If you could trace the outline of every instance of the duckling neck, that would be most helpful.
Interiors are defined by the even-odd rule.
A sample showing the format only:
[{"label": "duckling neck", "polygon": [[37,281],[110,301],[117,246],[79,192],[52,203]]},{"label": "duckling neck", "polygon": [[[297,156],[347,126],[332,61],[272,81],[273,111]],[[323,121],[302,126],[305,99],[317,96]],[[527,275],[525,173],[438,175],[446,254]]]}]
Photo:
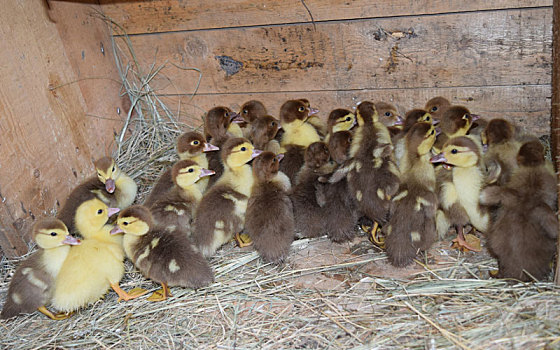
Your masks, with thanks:
[{"label": "duckling neck", "polygon": [[254,179],[251,166],[247,164],[241,165],[243,166],[232,168],[226,166],[223,174],[218,181],[217,184],[225,184],[231,187],[236,191],[248,197],[250,194]]},{"label": "duckling neck", "polygon": [[42,252],[41,261],[44,266],[46,271],[53,277],[57,276],[59,271],[65,260],[71,248],[68,244],[50,249],[44,249]]},{"label": "duckling neck", "polygon": [[435,173],[433,165],[430,162],[430,154],[421,155],[414,153],[407,157],[405,156],[401,164],[403,177],[404,182],[413,182],[427,188],[431,191],[435,191]]},{"label": "duckling neck", "polygon": [[194,199],[195,203],[199,203],[202,197],[202,191],[198,185],[198,181],[197,183],[184,187],[178,189],[180,189],[181,197],[187,201]]},{"label": "duckling neck", "polygon": [[468,215],[472,225],[480,231],[485,232],[488,225],[488,215],[481,212],[479,204],[479,196],[483,181],[483,176],[479,166],[473,166],[471,167],[453,167],[453,183],[456,189],[458,198]]},{"label": "duckling neck", "polygon": [[116,188],[115,195],[117,199],[117,204],[120,209],[124,209],[132,204],[136,196],[137,190],[137,185],[132,178],[122,172],[121,174],[115,181],[115,186]]},{"label": "duckling neck", "polygon": [[200,167],[204,168],[208,168],[208,161],[205,153],[203,153],[190,157],[190,159],[196,162]]},{"label": "duckling neck", "polygon": [[88,239],[92,239],[97,241],[100,242],[111,244],[115,244],[122,247],[122,241],[123,239],[122,234],[112,235],[111,236],[110,232],[113,227],[112,225],[104,225],[103,227],[94,233],[89,237],[86,238]]},{"label": "duckling neck", "polygon": [[135,235],[131,234],[124,234],[123,239],[123,247],[126,255],[130,260],[134,261],[134,248],[139,240],[140,240],[140,236]]},{"label": "duckling neck", "polygon": [[309,146],[311,143],[320,141],[320,137],[315,128],[311,124],[303,122],[301,125],[299,121],[295,121],[295,122],[283,124],[284,132],[281,143],[283,147],[287,145],[297,145],[305,147]]}]

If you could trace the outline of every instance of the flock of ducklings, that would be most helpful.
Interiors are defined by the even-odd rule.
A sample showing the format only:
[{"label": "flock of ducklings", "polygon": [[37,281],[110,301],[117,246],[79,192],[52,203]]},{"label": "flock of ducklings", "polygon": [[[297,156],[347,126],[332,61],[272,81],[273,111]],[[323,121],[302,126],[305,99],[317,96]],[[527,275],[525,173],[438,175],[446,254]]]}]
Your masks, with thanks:
[{"label": "flock of ducklings", "polygon": [[[327,236],[334,242],[341,243],[354,239],[358,221],[369,233],[372,241],[385,249],[390,263],[398,268],[412,264],[417,254],[427,250],[451,228],[456,229],[455,245],[462,249],[479,250],[465,238],[465,227],[484,233],[490,252],[498,259],[499,267],[496,277],[525,280],[546,278],[554,255],[558,228],[556,213],[556,179],[550,162],[545,160],[543,147],[537,139],[504,119],[483,120],[464,107],[452,105],[442,96],[427,101],[424,109],[412,109],[402,118],[390,103],[362,101],[355,110],[335,109],[324,124],[306,99],[290,100],[281,105],[279,120],[269,115],[261,101],[248,101],[237,113],[226,107],[214,107],[205,116],[204,134],[187,131],[177,139],[176,149],[180,160],[162,174],[143,205],[133,205],[138,187],[133,180],[118,168],[112,158],[104,157],[94,163],[97,174],[74,189],[56,218],[39,219],[31,232],[40,249],[20,265],[12,279],[1,315],[5,318],[38,310],[53,319],[64,319],[72,312],[98,300],[111,288],[119,295],[119,300],[129,300],[147,294],[146,290],[135,288],[127,292],[118,287],[124,272],[124,257],[128,257],[140,272],[163,287],[147,298],[154,301],[171,297],[169,286],[197,288],[209,285],[215,279],[207,259],[222,245],[235,237],[241,245],[252,244],[266,262],[280,263],[285,259],[295,238]],[[52,305],[59,313],[51,312],[45,305]],[[118,212],[117,220],[109,218]]]}]

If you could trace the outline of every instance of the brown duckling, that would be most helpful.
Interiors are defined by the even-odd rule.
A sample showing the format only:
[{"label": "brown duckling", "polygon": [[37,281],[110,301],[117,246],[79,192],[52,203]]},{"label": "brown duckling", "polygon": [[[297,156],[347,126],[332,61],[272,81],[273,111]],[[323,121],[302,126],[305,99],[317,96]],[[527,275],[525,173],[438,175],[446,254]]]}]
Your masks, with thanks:
[{"label": "brown duckling", "polygon": [[303,165],[304,161],[304,155],[306,147],[313,143],[322,140],[315,127],[307,122],[310,117],[314,114],[316,110],[310,109],[308,100],[289,100],[282,105],[280,111],[280,120],[284,133],[281,141],[282,151],[284,158],[280,166],[280,171],[284,172],[290,179],[293,184],[297,174]]},{"label": "brown duckling", "polygon": [[392,136],[398,133],[403,129],[404,123],[404,117],[400,116],[395,106],[389,103],[379,101],[374,103],[379,116],[379,121],[388,128],[389,131]]},{"label": "brown duckling", "polygon": [[[192,131],[181,134],[176,141],[176,150],[180,160],[185,160],[189,159],[194,161],[203,168],[208,168],[208,160],[205,152],[219,151],[219,147],[215,146],[210,143],[205,141],[204,136],[198,132]],[[149,207],[161,196],[164,196],[169,189],[174,185],[172,178],[172,174],[171,167],[162,173],[157,181],[152,188],[150,193],[143,204]],[[203,178],[196,183],[201,192],[205,191],[208,185],[208,178]]]},{"label": "brown duckling", "polygon": [[243,231],[247,201],[253,185],[253,175],[251,167],[247,163],[260,154],[246,138],[230,138],[223,144],[221,153],[224,166],[224,172],[218,180],[203,196],[196,212],[193,232],[191,237],[198,250],[206,257],[213,255],[220,246],[228,241],[236,234]]},{"label": "brown duckling", "polygon": [[[145,277],[149,278],[162,285],[162,290],[155,293],[147,299],[153,301],[160,301],[172,296],[168,287],[177,286],[193,288],[205,287],[214,281],[213,273],[206,260],[194,247],[182,228],[177,228],[171,235],[166,227],[156,224],[148,208],[140,205],[135,205],[124,210],[119,214],[116,227],[112,229],[111,234],[124,232],[123,243],[124,249],[128,257]],[[181,230],[182,234],[177,234],[177,230]]]},{"label": "brown duckling", "polygon": [[39,249],[19,265],[9,285],[6,301],[0,314],[0,319],[7,319],[23,313],[31,313],[37,310],[54,320],[61,320],[67,318],[68,314],[54,314],[45,307],[51,301],[54,283],[60,269],[70,250],[70,245],[77,245],[81,242],[70,235],[66,227],[62,221],[54,218],[41,218],[33,225],[32,236]]},{"label": "brown duckling", "polygon": [[281,263],[287,256],[294,238],[294,217],[292,203],[287,193],[291,187],[288,177],[279,170],[279,164],[283,157],[282,153],[278,155],[267,151],[258,156],[253,162],[253,170],[254,182],[248,202],[245,220],[245,230],[254,243],[255,248],[266,262]]},{"label": "brown duckling", "polygon": [[487,234],[489,249],[498,260],[499,269],[497,277],[504,278],[513,278],[528,282],[533,279],[542,280],[550,273],[551,262],[556,252],[556,243],[558,235],[558,220],[556,212],[556,196],[557,182],[555,174],[547,167],[544,155],[544,149],[540,141],[531,141],[522,145],[516,157],[519,168],[513,171],[509,182],[504,186],[490,186],[484,189],[480,195],[481,204],[499,207],[489,226]]},{"label": "brown duckling", "polygon": [[172,178],[174,186],[149,206],[150,211],[158,225],[166,228],[170,231],[174,231],[177,227],[182,232],[186,232],[189,236],[192,231],[192,225],[196,208],[201,200],[203,193],[197,185],[200,180],[207,176],[213,175],[214,171],[203,168],[192,160],[180,160],[173,165],[172,170]]},{"label": "brown duckling", "polygon": [[426,122],[435,125],[439,123],[432,117],[430,113],[422,109],[414,109],[407,112],[404,119],[403,125],[399,132],[391,134],[391,139],[394,146],[395,161],[400,169],[402,158],[405,157],[405,137],[410,129],[416,124],[422,122]]},{"label": "brown duckling", "polygon": [[482,164],[480,146],[471,138],[467,136],[459,136],[448,140],[443,147],[442,152],[431,158],[431,163],[443,163],[443,167],[438,175],[438,194],[440,206],[443,210],[438,212],[436,218],[437,230],[440,237],[445,235],[450,226],[454,226],[457,232],[456,242],[459,247],[475,251],[479,250],[469,245],[464,238],[463,227],[469,223],[480,232],[486,232],[488,225],[489,217],[488,212],[479,204],[479,195],[485,180]]},{"label": "brown duckling", "polygon": [[515,130],[514,126],[506,120],[502,119],[493,119],[487,125],[481,136],[482,138],[483,146],[486,150],[483,156],[483,161],[489,172],[487,183],[491,184],[504,185],[508,182],[512,172],[517,168],[517,162],[516,157],[522,143],[514,138]]},{"label": "brown duckling", "polygon": [[281,125],[277,119],[269,115],[265,115],[254,119],[251,125],[248,139],[253,143],[255,148],[265,151],[270,151],[274,153],[280,153],[280,145],[276,138],[276,136],[281,129]]},{"label": "brown duckling", "polygon": [[450,106],[442,113],[439,125],[441,132],[438,136],[434,148],[435,152],[440,152],[446,141],[454,137],[466,135],[470,128],[473,122],[479,118],[477,115],[473,115],[466,107],[460,106]]},{"label": "brown duckling", "polygon": [[440,121],[444,112],[448,109],[451,105],[450,101],[444,97],[438,96],[429,100],[426,104],[424,108],[427,112],[431,114],[436,121]]},{"label": "brown duckling", "polygon": [[239,113],[246,123],[251,124],[258,118],[263,116],[268,115],[267,110],[263,103],[257,100],[251,100],[244,103],[241,107]]},{"label": "brown duckling", "polygon": [[436,138],[435,127],[430,123],[421,122],[414,125],[407,134],[405,138],[405,156],[402,163],[401,174],[401,184],[397,195],[392,198],[391,217],[387,225],[383,228],[386,238],[385,242],[388,259],[393,266],[402,267],[411,264],[418,251],[427,251],[437,239],[435,218],[438,202],[435,192],[435,186],[436,182],[434,169],[430,161],[431,150]]},{"label": "brown duckling", "polygon": [[124,208],[132,204],[136,196],[137,190],[137,186],[133,179],[131,178],[117,166],[113,158],[109,157],[103,157],[93,162],[96,169],[96,175],[86,180],[76,187],[72,191],[67,198],[65,203],[61,210],[57,213],[57,218],[64,222],[71,234],[75,233],[74,217],[78,206],[86,200],[90,198],[92,193],[96,195],[99,199],[109,206],[120,208]]},{"label": "brown duckling", "polygon": [[327,122],[327,126],[328,132],[324,142],[327,143],[329,142],[330,136],[339,131],[343,131],[350,130],[356,125],[356,115],[349,110],[340,108],[331,111],[328,117]]}]

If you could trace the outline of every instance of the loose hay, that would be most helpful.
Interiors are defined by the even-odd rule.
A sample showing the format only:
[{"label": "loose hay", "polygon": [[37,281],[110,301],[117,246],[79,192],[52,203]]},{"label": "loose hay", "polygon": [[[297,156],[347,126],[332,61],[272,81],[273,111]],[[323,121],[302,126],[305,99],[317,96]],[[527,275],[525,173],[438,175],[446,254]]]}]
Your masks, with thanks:
[{"label": "loose hay", "polygon": [[[444,349],[497,349],[560,348],[560,290],[550,282],[528,283],[488,279],[488,272],[496,267],[495,261],[485,252],[464,254],[449,249],[447,243],[440,243],[430,250],[425,259],[406,269],[396,269],[387,264],[385,253],[376,249],[362,236],[348,244],[334,244],[324,237],[294,241],[288,261],[282,266],[265,264],[251,248],[240,249],[231,244],[225,246],[210,261],[216,275],[216,283],[198,290],[171,288],[174,297],[164,302],[152,303],[143,298],[117,303],[117,295],[110,291],[105,299],[79,311],[68,320],[52,321],[37,313],[0,322],[3,332],[0,342],[2,348],[31,348],[128,349],[269,348]],[[144,196],[162,169],[174,161],[174,140],[185,129],[165,107],[150,85],[151,77],[161,69],[152,66],[145,75],[140,75],[137,63],[121,65],[122,51],[114,45],[125,89],[133,101],[134,111],[129,113],[117,156],[120,165],[140,183],[140,199]],[[155,290],[158,286],[143,278],[127,261],[127,272],[121,285],[126,291],[136,286]],[[18,261],[1,260],[0,298],[5,301],[8,285]]]}]

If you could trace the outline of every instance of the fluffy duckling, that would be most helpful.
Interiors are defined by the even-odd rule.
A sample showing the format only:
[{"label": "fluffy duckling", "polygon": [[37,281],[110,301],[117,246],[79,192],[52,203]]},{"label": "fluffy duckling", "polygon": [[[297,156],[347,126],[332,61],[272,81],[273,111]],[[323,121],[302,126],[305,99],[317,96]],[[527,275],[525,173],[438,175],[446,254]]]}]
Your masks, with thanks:
[{"label": "fluffy duckling", "polygon": [[245,220],[245,230],[254,243],[255,248],[266,262],[281,263],[287,256],[294,238],[294,219],[292,203],[287,193],[291,187],[290,182],[286,175],[279,171],[279,164],[283,157],[282,153],[276,156],[273,152],[264,152],[253,161],[253,170],[254,182],[248,202]]},{"label": "fluffy duckling", "polygon": [[318,203],[317,193],[318,179],[331,173],[335,168],[335,164],[329,161],[330,157],[327,144],[320,142],[314,142],[305,149],[305,163],[298,175],[297,174],[296,185],[292,187],[290,198],[293,204],[294,213],[295,231],[296,237],[301,238],[308,238],[317,237],[323,235],[327,232],[324,209]]},{"label": "fluffy duckling", "polygon": [[343,131],[350,130],[356,125],[356,115],[347,109],[338,108],[340,109],[335,109],[330,112],[327,121],[327,135],[324,141],[325,143],[329,143],[330,136],[339,131]]},{"label": "fluffy duckling", "polygon": [[192,238],[193,242],[200,252],[206,257],[213,255],[219,246],[227,242],[243,229],[248,198],[250,195],[253,184],[253,176],[251,166],[246,164],[261,153],[245,138],[231,138],[223,145],[221,153],[223,162],[225,166],[224,173],[204,195],[201,200],[196,213]]},{"label": "fluffy duckling", "polygon": [[124,210],[119,214],[116,227],[110,232],[114,234],[124,232],[123,245],[127,256],[145,277],[149,278],[162,285],[162,290],[155,293],[147,299],[153,301],[160,301],[172,296],[168,287],[177,286],[193,288],[198,288],[206,286],[213,282],[214,278],[212,270],[202,255],[195,250],[185,232],[182,228],[177,229],[183,232],[178,235],[175,229],[173,235],[164,227],[156,224],[148,208],[140,205],[135,205]]},{"label": "fluffy duckling", "polygon": [[70,233],[75,233],[74,219],[77,207],[86,200],[90,198],[92,193],[109,206],[120,208],[126,207],[132,204],[136,196],[137,190],[137,186],[133,179],[118,168],[113,158],[109,157],[102,157],[94,162],[97,175],[88,179],[73,189],[66,200],[65,204],[57,215],[57,218],[64,222]]},{"label": "fluffy duckling", "polygon": [[83,202],[77,209],[75,221],[77,230],[83,237],[82,244],[74,247],[70,251],[61,267],[55,283],[52,306],[67,313],[100,299],[111,286],[121,299],[129,300],[143,294],[128,294],[119,287],[119,282],[124,274],[124,254],[121,235],[113,237],[110,233],[112,226],[107,224],[109,217],[119,211],[117,208],[110,208],[97,198],[94,197]]},{"label": "fluffy duckling", "polygon": [[473,115],[466,107],[460,106],[450,106],[442,113],[439,125],[441,132],[438,136],[434,145],[434,150],[439,153],[446,141],[454,137],[466,135],[470,128],[473,122],[479,118],[477,115]]},{"label": "fluffy duckling", "polygon": [[310,112],[306,122],[314,126],[314,127],[321,138],[325,137],[327,133],[327,126],[325,122],[319,117],[318,116],[319,110],[316,108],[312,107],[308,99],[302,98],[304,99],[300,99],[306,106],[306,108],[308,108]]},{"label": "fluffy duckling", "polygon": [[397,133],[391,134],[391,138],[394,148],[395,160],[399,168],[401,167],[401,162],[405,155],[405,137],[409,131],[414,125],[418,123],[425,122],[435,125],[439,123],[431,116],[431,114],[422,109],[414,109],[409,111],[405,114],[405,118],[401,130]]},{"label": "fluffy duckling", "polygon": [[402,130],[404,123],[404,118],[399,115],[397,110],[395,106],[389,103],[379,101],[374,103],[379,116],[379,121],[388,128],[391,135],[397,134]]},{"label": "fluffy duckling", "polygon": [[274,153],[280,153],[280,144],[275,138],[281,128],[279,121],[275,118],[269,115],[266,115],[253,119],[249,134],[249,139],[253,144],[255,148],[265,151],[270,151]]},{"label": "fluffy duckling", "polygon": [[284,172],[290,179],[293,184],[297,174],[303,165],[304,161],[304,155],[306,147],[313,143],[322,140],[315,127],[306,121],[317,111],[310,108],[308,100],[289,100],[282,105],[280,111],[280,119],[284,132],[282,136],[281,145],[283,149],[284,158],[280,166],[280,171]]},{"label": "fluffy duckling", "polygon": [[68,314],[54,314],[44,306],[50,302],[56,277],[70,250],[70,245],[77,245],[81,242],[70,235],[66,227],[62,221],[54,218],[42,218],[35,223],[32,229],[32,236],[40,249],[37,251],[19,265],[10,283],[8,290],[6,301],[0,314],[0,318],[5,319],[13,317],[23,313],[31,313],[38,310],[53,320],[61,320],[67,318]]},{"label": "fluffy duckling", "polygon": [[504,185],[508,182],[512,172],[517,168],[517,162],[516,157],[522,143],[514,138],[515,130],[514,126],[506,120],[502,119],[493,119],[488,123],[486,128],[481,135],[484,148],[486,148],[483,158],[484,163],[487,168],[489,173],[487,181],[490,184]]},{"label": "fluffy duckling", "polygon": [[241,106],[239,114],[243,118],[246,123],[251,124],[258,118],[268,115],[266,108],[263,103],[257,100],[251,100],[246,102]]},{"label": "fluffy duckling", "polygon": [[149,209],[158,225],[165,227],[172,232],[177,228],[189,235],[192,231],[192,223],[194,219],[195,210],[201,199],[203,193],[197,185],[199,181],[207,176],[213,175],[214,171],[203,168],[192,160],[182,160],[175,163],[172,169],[172,178],[174,186],[170,189],[162,196],[150,205]]},{"label": "fluffy duckling", "polygon": [[405,136],[405,156],[401,170],[401,184],[397,195],[392,198],[392,214],[388,224],[384,228],[386,249],[388,258],[391,264],[398,267],[403,267],[411,264],[418,250],[425,251],[437,240],[435,216],[438,204],[435,188],[436,181],[434,168],[430,162],[431,149],[436,139],[435,127],[430,123],[416,123]]},{"label": "fluffy duckling", "polygon": [[497,277],[504,278],[513,278],[528,282],[533,279],[541,280],[547,277],[550,271],[550,264],[556,251],[556,242],[558,234],[558,219],[555,211],[556,205],[556,189],[557,183],[555,174],[546,166],[544,155],[544,148],[539,141],[530,141],[521,146],[516,158],[519,168],[513,171],[510,181],[504,186],[489,186],[481,192],[480,199],[482,204],[499,207],[491,222],[487,233],[489,249],[498,260],[499,269]]},{"label": "fluffy duckling", "polygon": [[438,96],[429,100],[425,105],[424,109],[431,114],[436,121],[440,121],[444,112],[448,109],[451,105],[450,101],[444,97]]},{"label": "fluffy duckling", "polygon": [[437,230],[440,237],[445,235],[450,226],[454,226],[457,232],[456,242],[460,248],[478,251],[478,249],[472,247],[464,240],[463,227],[469,223],[480,232],[486,232],[489,220],[488,213],[479,205],[479,195],[485,180],[481,162],[480,148],[474,140],[467,136],[459,136],[448,140],[439,154],[431,158],[431,163],[443,163],[443,167],[440,171],[444,176],[438,175],[439,184],[438,193],[440,206],[444,211],[438,211],[436,218]]},{"label": "fluffy duckling", "polygon": [[[210,152],[219,150],[219,147],[215,146],[210,143],[205,141],[204,136],[198,132],[190,131],[182,134],[177,138],[176,145],[176,150],[180,160],[185,160],[189,159],[195,161],[201,168],[209,168],[206,152]],[[162,196],[164,197],[167,191],[174,186],[171,168],[169,168],[162,173],[152,188],[152,189],[144,204],[149,207]],[[201,192],[205,191],[208,185],[208,178],[202,178],[196,183]]]}]

